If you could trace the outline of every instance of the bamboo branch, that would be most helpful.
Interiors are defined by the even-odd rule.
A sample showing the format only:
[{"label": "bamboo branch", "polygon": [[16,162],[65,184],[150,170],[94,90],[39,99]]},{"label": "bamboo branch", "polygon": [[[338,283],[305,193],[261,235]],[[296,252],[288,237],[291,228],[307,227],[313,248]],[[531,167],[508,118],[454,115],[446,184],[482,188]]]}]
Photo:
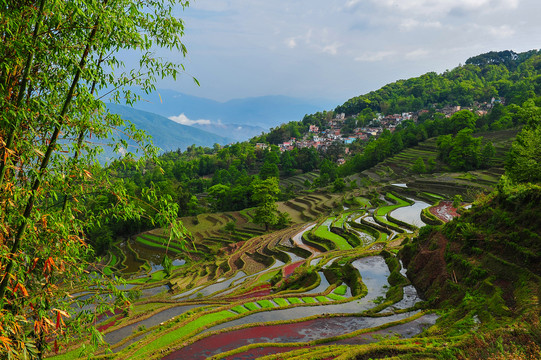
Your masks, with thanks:
[{"label": "bamboo branch", "polygon": [[[28,76],[32,65],[34,55],[34,51],[33,51],[41,24],[46,0],[41,0],[40,7],[38,11],[38,18],[35,25],[32,40],[32,47],[28,55],[24,70],[23,76],[15,105],[17,109],[19,107],[24,96],[28,80]],[[0,189],[3,183],[7,166],[7,162],[9,158],[9,154],[8,150],[12,147],[15,139],[15,134],[19,127],[20,117],[16,117],[13,127],[3,150],[2,156],[0,156]]]},{"label": "bamboo branch", "polygon": [[[31,191],[31,195],[27,202],[23,216],[23,223],[19,226],[10,254],[10,258],[4,272],[3,280],[0,284],[0,298],[1,304],[0,309],[3,309],[5,305],[4,301],[4,297],[11,274],[15,262],[14,258],[19,249],[25,232],[28,226],[30,215],[33,209],[36,198],[41,185],[43,175],[48,166],[52,154],[55,148],[58,137],[65,120],[66,115],[70,104],[73,98],[74,92],[86,63],[92,44],[97,32],[99,25],[100,16],[98,15],[86,45],[70,88],[63,105],[62,110],[58,117],[58,125],[55,127],[45,154],[42,160],[38,173],[35,178]],[[107,0],[104,3],[106,6]]]}]

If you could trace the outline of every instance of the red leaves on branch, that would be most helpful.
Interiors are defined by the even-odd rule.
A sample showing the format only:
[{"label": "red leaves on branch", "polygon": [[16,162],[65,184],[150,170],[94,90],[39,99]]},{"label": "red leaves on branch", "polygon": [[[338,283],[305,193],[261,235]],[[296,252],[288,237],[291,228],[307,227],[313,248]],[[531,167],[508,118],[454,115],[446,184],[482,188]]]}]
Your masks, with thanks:
[{"label": "red leaves on branch", "polygon": [[20,291],[24,297],[28,297],[29,296],[28,292],[22,283],[17,283],[13,290],[14,295],[19,289]]}]

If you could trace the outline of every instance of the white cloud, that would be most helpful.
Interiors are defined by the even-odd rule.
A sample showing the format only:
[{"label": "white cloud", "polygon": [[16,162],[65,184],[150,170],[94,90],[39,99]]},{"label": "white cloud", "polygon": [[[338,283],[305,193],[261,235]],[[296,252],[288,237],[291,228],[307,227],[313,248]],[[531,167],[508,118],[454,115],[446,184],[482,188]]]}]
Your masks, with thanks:
[{"label": "white cloud", "polygon": [[296,42],[295,38],[288,38],[290,39],[286,39],[286,42],[285,40],[287,47],[288,47],[292,49],[296,47],[297,46],[297,42]]},{"label": "white cloud", "polygon": [[405,58],[411,60],[415,60],[419,59],[424,58],[428,55],[429,55],[429,51],[425,49],[417,49],[406,53]]},{"label": "white cloud", "polygon": [[[429,15],[434,16],[441,15],[445,16],[451,12],[486,12],[510,9],[515,9],[519,6],[520,0],[435,0],[371,0],[378,6],[382,6],[393,12],[413,14],[424,16]],[[354,5],[358,1],[349,1]]]},{"label": "white cloud", "polygon": [[183,113],[179,114],[181,115],[175,116],[170,116],[169,119],[180,124],[190,126],[195,124],[204,125],[210,125],[212,121],[204,119],[192,120],[191,120]]},{"label": "white cloud", "polygon": [[424,22],[416,20],[416,19],[409,18],[401,21],[400,26],[401,30],[408,31],[410,31],[417,28],[441,28],[442,26],[441,22],[437,21],[428,22]]},{"label": "white cloud", "polygon": [[338,53],[338,49],[341,45],[337,43],[333,43],[325,46],[322,48],[322,52],[325,53],[333,55],[335,55]]},{"label": "white cloud", "polygon": [[354,61],[367,62],[377,62],[393,56],[396,54],[394,51],[381,51],[379,52],[367,53],[360,55],[362,56],[355,57]]},{"label": "white cloud", "polygon": [[488,32],[493,36],[499,38],[508,38],[512,37],[515,33],[515,32],[510,26],[506,25],[503,25],[499,26],[494,26],[488,27]]}]

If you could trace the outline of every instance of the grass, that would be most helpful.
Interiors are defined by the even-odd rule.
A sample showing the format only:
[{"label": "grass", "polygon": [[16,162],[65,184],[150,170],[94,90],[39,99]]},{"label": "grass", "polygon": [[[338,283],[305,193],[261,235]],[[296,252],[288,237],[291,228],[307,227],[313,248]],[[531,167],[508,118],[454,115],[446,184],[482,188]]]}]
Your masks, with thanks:
[{"label": "grass", "polygon": [[159,281],[165,279],[167,275],[165,271],[161,270],[160,270],[151,274],[151,280],[154,281]]},{"label": "grass", "polygon": [[443,200],[446,198],[440,195],[428,192],[423,192],[421,193],[431,198],[437,199],[439,200]]},{"label": "grass", "polygon": [[316,303],[317,302],[315,298],[311,297],[302,297],[303,302],[308,304],[312,303]]},{"label": "grass", "polygon": [[346,220],[353,212],[354,211],[347,211],[349,212],[342,213],[339,218],[335,221],[334,226],[339,228],[343,228],[344,224]]},{"label": "grass", "polygon": [[[324,225],[320,225],[314,232],[314,236],[315,235],[319,237],[327,239],[335,243],[338,249],[341,250],[348,250],[353,249],[351,245],[347,242],[347,240],[340,236],[336,234],[329,231],[327,227],[327,225],[323,224]],[[335,218],[329,218],[329,220],[333,220]]]},{"label": "grass", "polygon": [[316,299],[317,301],[322,303],[324,302],[328,302],[330,301],[327,297],[323,296],[317,296]]}]

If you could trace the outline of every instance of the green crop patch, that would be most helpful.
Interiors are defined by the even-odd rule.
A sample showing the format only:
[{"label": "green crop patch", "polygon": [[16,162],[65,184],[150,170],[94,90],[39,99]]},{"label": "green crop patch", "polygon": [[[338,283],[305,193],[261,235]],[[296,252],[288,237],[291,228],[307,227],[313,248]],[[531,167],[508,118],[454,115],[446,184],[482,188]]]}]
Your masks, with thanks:
[{"label": "green crop patch", "polygon": [[281,307],[285,306],[289,306],[290,304],[286,299],[282,298],[277,298],[272,300]]},{"label": "green crop patch", "polygon": [[260,308],[259,306],[252,302],[248,303],[244,304],[244,305],[248,310],[252,311],[259,310]]},{"label": "green crop patch", "polygon": [[316,303],[318,301],[312,297],[302,297],[303,302],[308,304],[312,303]]},{"label": "green crop patch", "polygon": [[339,286],[333,291],[333,293],[338,295],[342,295],[342,296],[346,294],[347,290],[347,285],[343,284]]},{"label": "green crop patch", "polygon": [[301,304],[304,302],[301,299],[294,297],[290,298],[287,298],[287,300],[288,300],[290,304]]},{"label": "green crop patch", "polygon": [[327,295],[327,297],[335,301],[340,301],[345,299],[345,297],[343,296],[338,295],[334,293],[331,293]]},{"label": "green crop patch", "polygon": [[273,308],[275,307],[273,303],[269,300],[261,300],[257,301],[257,305],[258,303],[261,307],[262,308],[266,309],[267,308]]},{"label": "green crop patch", "polygon": [[249,312],[249,310],[243,306],[241,305],[239,305],[232,308],[230,309],[233,311],[239,314],[243,314],[244,313]]},{"label": "green crop patch", "polygon": [[[328,230],[326,223],[324,223],[315,230],[314,235],[318,236],[318,237],[327,239],[335,243],[339,250],[347,250],[352,249],[352,246],[348,243],[346,239]],[[335,218],[330,218],[326,221],[331,221]]]},{"label": "green crop patch", "polygon": [[323,296],[317,296],[316,299],[318,302],[328,302],[330,301],[327,297]]}]

